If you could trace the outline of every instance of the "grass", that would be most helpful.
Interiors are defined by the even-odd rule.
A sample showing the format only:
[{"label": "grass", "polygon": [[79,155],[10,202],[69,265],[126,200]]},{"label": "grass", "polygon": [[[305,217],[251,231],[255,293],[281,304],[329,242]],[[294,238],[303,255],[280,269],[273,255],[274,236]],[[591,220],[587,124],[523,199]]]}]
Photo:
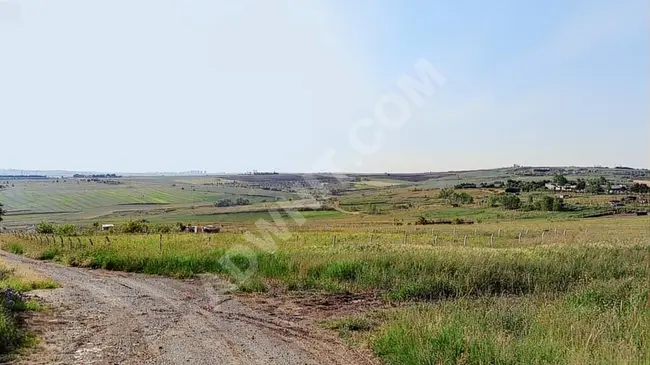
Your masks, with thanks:
[{"label": "grass", "polygon": [[[243,272],[253,268],[250,279],[239,284],[240,291],[264,293],[272,287],[290,290],[332,292],[380,292],[388,302],[401,302],[399,308],[389,311],[380,319],[357,316],[332,322],[329,326],[344,335],[361,334],[368,346],[387,364],[520,364],[647,363],[650,359],[647,349],[650,319],[647,300],[650,274],[650,247],[647,217],[610,217],[585,220],[553,221],[534,219],[466,226],[339,226],[307,224],[301,227],[290,227],[293,234],[267,242],[267,251],[256,248],[242,234],[222,233],[215,235],[178,234],[165,236],[160,250],[158,236],[111,235],[110,244],[78,245],[43,244],[6,235],[0,236],[3,248],[22,252],[36,258],[56,260],[70,265],[186,277],[201,273],[214,273],[233,278],[223,259],[230,248],[241,244],[254,249],[255,256],[241,252],[228,255],[229,262]],[[261,240],[260,232],[251,232]]]},{"label": "grass", "polygon": [[[26,330],[22,326],[21,318],[18,314],[21,312],[40,311],[44,309],[38,302],[31,300],[19,300],[13,303],[5,302],[0,298],[0,361],[4,360],[1,356],[5,356],[20,347],[29,345],[34,342],[34,337]],[[0,291],[10,289],[23,293],[31,290],[53,288],[57,285],[49,280],[36,275],[32,272],[16,268],[12,268],[8,265],[0,261]]]},{"label": "grass", "polygon": [[[391,313],[391,317],[371,342],[374,350],[387,364],[615,364],[636,364],[647,363],[650,359],[650,351],[647,346],[650,333],[650,312],[646,306],[648,281],[631,281],[626,279],[597,281],[584,287],[578,288],[565,295],[536,295],[520,297],[503,297],[472,299],[463,299],[419,306]],[[604,306],[598,296],[606,297],[611,300]]]}]

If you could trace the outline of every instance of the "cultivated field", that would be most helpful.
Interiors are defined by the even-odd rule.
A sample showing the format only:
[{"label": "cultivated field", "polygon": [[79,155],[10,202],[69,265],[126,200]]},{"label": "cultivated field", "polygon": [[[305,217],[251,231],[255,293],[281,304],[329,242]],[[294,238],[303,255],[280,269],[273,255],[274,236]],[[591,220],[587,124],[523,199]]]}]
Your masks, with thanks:
[{"label": "cultivated field", "polygon": [[0,199],[7,213],[3,226],[22,226],[35,224],[41,221],[64,222],[75,222],[117,219],[123,219],[127,216],[166,214],[167,218],[174,211],[180,216],[206,213],[205,208],[214,208],[214,203],[220,199],[229,199],[246,198],[252,205],[290,199],[296,196],[295,193],[265,190],[255,187],[212,178],[177,178],[154,177],[150,178],[124,178],[96,181],[85,179],[66,178],[41,180],[15,180],[3,182],[6,187],[0,190]]},{"label": "cultivated field", "polygon": [[[272,250],[256,249],[253,260],[243,253],[228,253],[231,260],[243,271],[254,265],[253,276],[239,285],[242,292],[271,292],[292,297],[292,293],[323,292],[342,297],[350,293],[392,304],[397,309],[361,310],[352,316],[327,318],[325,325],[340,330],[343,335],[371,348],[388,364],[467,363],[471,364],[496,363],[528,364],[641,363],[650,359],[647,343],[650,330],[648,294],[650,267],[649,221],[647,217],[610,217],[556,222],[541,220],[511,221],[472,226],[435,226],[387,227],[376,229],[312,227],[293,233]],[[5,249],[43,259],[52,259],[73,265],[185,277],[201,273],[231,274],[220,259],[235,245],[248,243],[241,233],[226,233],[213,236],[184,234],[163,235],[162,246],[159,235],[112,235],[107,243],[103,236],[94,236],[94,246],[89,246],[87,237],[52,243],[9,237],[3,238]]]},{"label": "cultivated field", "polygon": [[[419,175],[394,177],[400,182],[386,184],[385,177],[367,176],[337,186],[338,193],[322,200],[318,210],[300,210],[301,220],[266,201],[243,207],[197,207],[164,212],[154,208],[103,217],[118,224],[112,232],[101,232],[87,220],[78,220],[76,230],[58,230],[45,234],[17,232],[0,235],[3,250],[42,260],[51,260],[73,266],[160,275],[193,280],[202,274],[216,274],[236,285],[238,300],[287,321],[314,324],[337,332],[350,346],[373,353],[381,364],[650,364],[650,218],[635,212],[647,211],[647,195],[639,194],[613,209],[610,202],[623,200],[621,195],[551,192],[539,190],[506,195],[503,188],[442,190],[431,187],[431,181]],[[177,222],[221,224],[220,234],[179,233]],[[276,193],[296,194],[284,178],[267,177],[255,182],[247,181],[251,188],[278,186]],[[506,206],[507,200],[517,196],[517,207]],[[306,206],[296,199],[296,208]]]}]

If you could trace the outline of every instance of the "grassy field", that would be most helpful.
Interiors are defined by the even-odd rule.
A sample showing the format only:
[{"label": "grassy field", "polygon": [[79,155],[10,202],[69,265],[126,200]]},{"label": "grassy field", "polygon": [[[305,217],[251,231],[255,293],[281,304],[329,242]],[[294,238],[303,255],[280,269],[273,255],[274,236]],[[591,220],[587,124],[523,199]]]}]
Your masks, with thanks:
[{"label": "grassy field", "polygon": [[[213,272],[235,282],[241,291],[255,295],[328,295],[334,297],[350,294],[380,298],[380,310],[361,307],[355,312],[328,318],[323,325],[337,330],[353,344],[369,348],[386,364],[650,364],[650,218],[622,212],[603,217],[585,218],[613,212],[609,201],[622,199],[619,195],[562,193],[563,205],[559,212],[529,208],[548,197],[559,198],[559,193],[540,191],[519,194],[521,209],[506,209],[489,202],[504,189],[462,189],[467,201],[458,204],[445,197],[437,186],[466,181],[505,180],[514,176],[512,169],[437,174],[359,176],[337,187],[337,194],[321,201],[321,210],[305,210],[311,202],[298,199],[290,181],[281,176],[246,176],[245,181],[200,177],[132,179],[132,186],[101,186],[84,195],[76,183],[67,182],[51,197],[30,204],[16,200],[6,205],[15,212],[7,220],[24,219],[15,210],[25,205],[44,214],[25,213],[34,222],[52,219],[46,209],[82,209],[84,214],[51,221],[73,221],[79,227],[72,237],[61,237],[1,234],[0,246],[7,251],[76,266],[184,277]],[[92,222],[117,223],[116,233],[126,220],[137,220],[151,232],[167,227],[166,234],[116,234],[95,231]],[[177,233],[177,223],[221,224],[221,233],[213,235]],[[215,198],[245,196],[251,198],[252,205],[217,208],[211,203]],[[647,196],[637,195],[637,200],[624,203],[628,212],[648,210]],[[304,219],[296,221],[277,207],[276,201],[290,202]],[[625,171],[606,171],[611,179],[623,179]],[[66,195],[76,203],[64,204]],[[539,176],[519,176],[526,181]]]},{"label": "grassy field", "polygon": [[242,291],[264,292],[270,289],[288,291],[339,293],[379,293],[385,302],[401,303],[398,309],[364,313],[339,320],[339,327],[355,334],[387,364],[547,364],[619,363],[636,364],[649,362],[650,311],[648,300],[650,265],[649,219],[645,217],[609,217],[584,220],[553,221],[534,219],[487,223],[475,226],[409,226],[329,227],[313,224],[293,228],[291,236],[275,240],[277,246],[270,250],[256,248],[253,261],[244,253],[232,253],[228,250],[237,245],[249,245],[244,235],[235,232],[213,235],[174,234],[163,237],[163,246],[159,248],[159,236],[112,235],[109,244],[103,242],[92,247],[84,243],[47,244],[6,235],[2,237],[4,249],[43,259],[52,259],[73,265],[185,277],[204,272],[217,273],[229,278],[231,274],[221,259],[225,254],[242,271],[254,266],[253,276],[239,285]]},{"label": "grassy field", "polygon": [[40,306],[37,302],[19,300],[14,302],[10,302],[2,298],[9,298],[3,293],[7,290],[14,290],[21,293],[37,289],[47,289],[56,287],[56,284],[46,278],[41,277],[30,271],[21,270],[20,268],[11,267],[0,259],[0,361],[7,360],[6,355],[22,346],[32,343],[34,339],[25,329],[21,327],[20,312],[41,310]]}]

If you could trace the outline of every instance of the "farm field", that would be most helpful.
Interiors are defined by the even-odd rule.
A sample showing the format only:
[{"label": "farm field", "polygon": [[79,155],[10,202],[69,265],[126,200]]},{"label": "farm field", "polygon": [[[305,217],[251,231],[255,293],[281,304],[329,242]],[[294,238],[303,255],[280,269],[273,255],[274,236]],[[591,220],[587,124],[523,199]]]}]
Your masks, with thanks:
[{"label": "farm field", "polygon": [[[190,282],[214,274],[230,282],[238,300],[286,321],[301,320],[337,334],[351,347],[370,353],[382,364],[650,364],[650,223],[647,194],[615,194],[537,190],[505,194],[505,188],[434,188],[428,175],[395,175],[395,184],[372,174],[328,185],[335,194],[325,196],[316,187],[312,193],[317,199],[305,199],[304,186],[292,176],[242,176],[242,180],[200,177],[132,179],[131,186],[100,186],[89,192],[107,199],[90,208],[80,200],[75,203],[85,216],[68,216],[59,222],[41,201],[41,214],[25,213],[36,225],[37,233],[20,230],[0,234],[0,248],[12,253],[78,267],[166,276]],[[506,176],[527,182],[538,177],[515,177],[509,171],[473,172],[476,183]],[[222,228],[218,234],[183,233],[181,227],[191,224],[216,224]],[[214,207],[213,200],[249,196],[251,205]],[[79,184],[66,182],[52,193],[75,196]],[[15,200],[5,221],[22,219]],[[100,232],[98,223],[115,223],[112,231]],[[140,201],[129,190],[148,191]],[[445,174],[431,179],[448,179]]]},{"label": "farm field", "polygon": [[[623,216],[551,222],[545,219],[516,220],[472,225],[423,226],[370,228],[305,225],[274,241],[275,247],[255,246],[241,233],[225,233],[214,236],[185,234],[163,235],[162,247],[158,235],[110,235],[110,242],[89,247],[86,236],[74,241],[53,244],[3,235],[3,249],[73,265],[185,277],[203,273],[215,273],[230,278],[245,293],[265,297],[267,291],[290,298],[297,293],[321,292],[334,297],[377,298],[389,307],[360,310],[352,315],[325,317],[321,325],[337,330],[353,343],[370,348],[387,364],[467,363],[471,364],[494,363],[572,364],[593,363],[644,363],[650,359],[647,343],[650,332],[649,292],[650,262],[649,219],[645,217]],[[222,261],[225,256],[243,272],[251,268],[251,276],[240,283]],[[231,251],[239,245],[247,245],[252,251]],[[261,238],[260,232],[250,231]]]},{"label": "farm field", "polygon": [[176,180],[164,177],[152,178],[123,178],[115,180],[120,184],[110,184],[83,179],[67,178],[40,180],[18,180],[4,183],[8,187],[0,190],[0,198],[8,215],[2,224],[23,226],[37,223],[41,221],[65,222],[101,219],[105,216],[131,214],[150,210],[199,207],[211,207],[218,199],[230,199],[245,198],[252,204],[290,199],[296,195],[289,192],[281,192],[264,190],[253,187],[225,185],[211,185],[222,181],[212,179]]}]

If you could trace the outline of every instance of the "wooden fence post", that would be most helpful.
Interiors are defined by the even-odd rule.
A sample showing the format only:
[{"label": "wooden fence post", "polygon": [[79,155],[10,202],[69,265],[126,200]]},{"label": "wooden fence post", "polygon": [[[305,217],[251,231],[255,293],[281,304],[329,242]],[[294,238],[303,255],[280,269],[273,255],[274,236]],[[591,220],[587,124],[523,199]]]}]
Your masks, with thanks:
[{"label": "wooden fence post", "polygon": [[522,232],[520,230],[518,237],[518,243],[521,243]]},{"label": "wooden fence post", "polygon": [[163,236],[164,235],[160,234],[159,241],[159,250],[162,251],[162,248]]},{"label": "wooden fence post", "polygon": [[467,235],[465,235],[464,238],[463,245],[465,246],[467,243]]},{"label": "wooden fence post", "polygon": [[490,237],[490,246],[493,247],[494,241],[494,233],[492,233]]}]

